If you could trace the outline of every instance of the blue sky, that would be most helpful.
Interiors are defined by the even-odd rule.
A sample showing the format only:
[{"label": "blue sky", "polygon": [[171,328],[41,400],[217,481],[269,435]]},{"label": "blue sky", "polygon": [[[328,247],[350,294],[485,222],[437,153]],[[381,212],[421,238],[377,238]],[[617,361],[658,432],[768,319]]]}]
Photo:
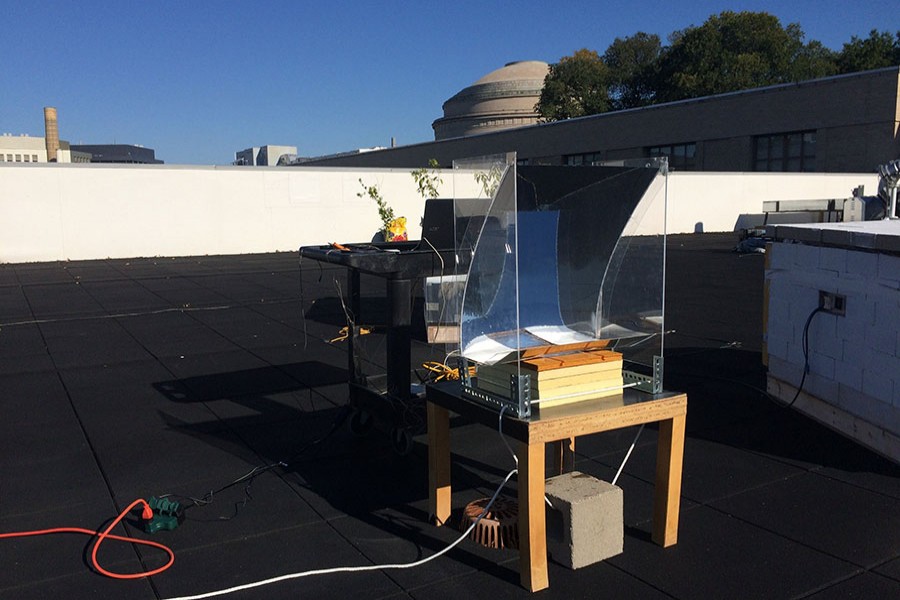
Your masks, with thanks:
[{"label": "blue sky", "polygon": [[432,122],[441,115],[441,104],[459,90],[512,60],[554,61],[583,47],[603,52],[614,39],[645,31],[667,37],[672,31],[699,24],[722,10],[766,11],[777,16],[783,24],[799,22],[808,40],[816,39],[836,51],[854,35],[865,38],[872,29],[896,32],[898,0],[666,1],[538,1],[496,2],[460,0],[448,2],[279,1],[257,2],[44,0],[0,0],[0,133],[43,135],[43,106],[57,107],[61,138],[74,143],[123,143],[150,146],[165,163],[229,165],[238,149],[265,144],[296,145],[300,155],[313,156],[364,147],[414,143],[433,140]]}]

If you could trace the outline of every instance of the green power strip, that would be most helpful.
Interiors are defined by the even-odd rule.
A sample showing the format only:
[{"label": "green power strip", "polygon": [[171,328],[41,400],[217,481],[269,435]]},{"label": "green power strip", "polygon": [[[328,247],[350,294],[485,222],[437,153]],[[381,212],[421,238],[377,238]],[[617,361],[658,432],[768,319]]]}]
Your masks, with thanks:
[{"label": "green power strip", "polygon": [[174,530],[184,521],[184,508],[178,501],[171,501],[165,498],[161,498],[151,497],[147,502],[153,512],[153,518],[149,520],[144,521],[144,531],[151,534],[163,530]]}]

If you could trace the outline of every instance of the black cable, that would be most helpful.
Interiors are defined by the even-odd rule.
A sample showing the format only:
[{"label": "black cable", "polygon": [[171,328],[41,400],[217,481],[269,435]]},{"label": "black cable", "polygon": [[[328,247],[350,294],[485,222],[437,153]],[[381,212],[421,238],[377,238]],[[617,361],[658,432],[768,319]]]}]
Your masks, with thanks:
[{"label": "black cable", "polygon": [[802,376],[794,398],[785,406],[792,407],[795,402],[798,398],[803,388],[805,382],[806,376],[809,371],[809,342],[808,335],[809,327],[814,316],[821,312],[825,312],[824,308],[820,306],[813,310],[808,317],[804,326],[802,337],[802,346],[804,357],[804,366]]}]

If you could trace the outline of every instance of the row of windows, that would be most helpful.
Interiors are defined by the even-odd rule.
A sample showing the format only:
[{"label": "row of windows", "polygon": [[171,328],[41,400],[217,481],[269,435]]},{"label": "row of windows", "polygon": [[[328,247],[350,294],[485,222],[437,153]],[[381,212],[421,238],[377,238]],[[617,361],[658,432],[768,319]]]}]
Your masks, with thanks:
[{"label": "row of windows", "polygon": [[814,171],[816,167],[816,131],[811,131],[761,136],[755,138],[755,150],[754,171],[777,171],[800,172]]},{"label": "row of windows", "polygon": [[676,170],[694,170],[696,167],[696,142],[649,147],[648,154],[651,157],[668,157],[668,164],[671,169]]},{"label": "row of windows", "polygon": [[[816,131],[811,131],[796,132],[758,136],[753,139],[754,147],[754,157],[752,167],[754,171],[801,172],[816,171]],[[653,146],[646,149],[646,155],[650,157],[667,157],[670,168],[674,170],[693,170],[697,169],[697,142]],[[603,158],[600,152],[566,155],[563,163],[570,166],[592,165],[601,162]]]},{"label": "row of windows", "polygon": [[589,153],[565,156],[565,164],[569,166],[575,166],[592,165],[600,162],[602,159],[601,153]]},{"label": "row of windows", "polygon": [[30,154],[14,154],[10,153],[5,155],[0,152],[0,162],[38,162],[38,155],[34,154],[28,155]]},{"label": "row of windows", "polygon": [[[696,166],[696,142],[649,147],[646,151],[648,157],[667,157],[670,168],[681,170],[693,170]],[[564,161],[567,166],[595,165],[605,160],[600,152],[566,155]]]}]

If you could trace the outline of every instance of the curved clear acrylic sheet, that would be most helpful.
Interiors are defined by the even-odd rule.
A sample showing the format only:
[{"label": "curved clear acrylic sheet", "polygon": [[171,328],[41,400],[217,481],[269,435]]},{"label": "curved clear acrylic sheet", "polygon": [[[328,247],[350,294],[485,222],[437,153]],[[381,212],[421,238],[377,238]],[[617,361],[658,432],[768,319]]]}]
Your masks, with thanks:
[{"label": "curved clear acrylic sheet", "polygon": [[[666,169],[665,160],[647,159],[613,166],[570,167],[556,166],[515,166],[476,167],[476,173],[494,173],[495,186],[483,189],[472,201],[458,200],[457,216],[465,212],[465,231],[457,237],[458,287],[465,286],[458,312],[459,350],[463,357],[482,366],[517,360],[525,350],[574,344],[601,346],[621,353],[627,368],[650,375],[663,354],[664,320]],[[458,191],[464,189],[463,179],[474,175],[460,167]]]}]

